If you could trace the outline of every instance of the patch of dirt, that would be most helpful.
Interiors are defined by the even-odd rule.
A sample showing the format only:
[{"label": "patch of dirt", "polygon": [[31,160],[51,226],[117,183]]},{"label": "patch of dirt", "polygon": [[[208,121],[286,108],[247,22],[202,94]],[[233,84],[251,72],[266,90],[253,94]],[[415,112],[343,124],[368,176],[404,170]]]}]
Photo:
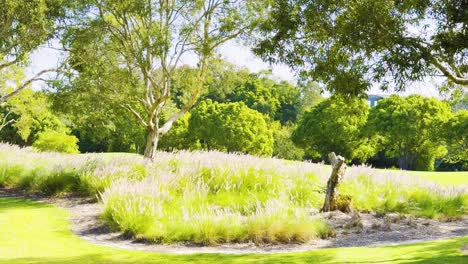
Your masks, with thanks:
[{"label": "patch of dirt", "polygon": [[[322,217],[327,220],[336,232],[336,237],[327,240],[317,239],[304,244],[270,245],[256,245],[252,243],[234,244],[224,244],[217,246],[199,246],[183,244],[164,245],[146,243],[124,236],[120,233],[111,231],[102,221],[99,217],[103,209],[103,205],[92,199],[73,196],[54,198],[46,198],[34,195],[29,195],[9,190],[0,189],[0,197],[10,197],[25,198],[54,204],[67,210],[70,214],[72,231],[86,240],[92,243],[125,249],[178,254],[213,253],[235,254],[258,253],[272,253],[299,252],[323,248],[352,247],[364,246],[368,247],[405,244],[458,237],[468,236],[468,219],[466,215],[462,220],[450,222],[444,222],[436,220],[417,218],[395,214],[378,215],[353,213],[347,214],[337,211],[313,215],[313,217]],[[468,247],[464,246],[461,250],[464,254],[468,254]]]}]

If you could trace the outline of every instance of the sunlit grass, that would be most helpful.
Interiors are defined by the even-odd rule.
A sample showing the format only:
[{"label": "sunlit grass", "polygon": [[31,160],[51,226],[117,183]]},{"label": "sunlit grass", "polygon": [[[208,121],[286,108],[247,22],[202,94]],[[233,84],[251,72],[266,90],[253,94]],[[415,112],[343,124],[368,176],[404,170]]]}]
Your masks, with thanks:
[{"label": "sunlit grass", "polygon": [[234,264],[253,263],[271,264],[276,263],[442,263],[466,263],[467,257],[463,255],[460,249],[468,243],[468,237],[424,243],[387,247],[323,249],[300,253],[276,254],[248,254],[244,255],[212,254],[176,255],[163,254],[125,250],[91,244],[79,238],[71,233],[67,213],[63,210],[46,204],[16,199],[0,198],[0,264],[24,264],[28,263],[43,264],[99,264],[126,264],[135,263],[148,264],[215,263],[230,263]]},{"label": "sunlit grass", "polygon": [[[324,195],[323,190],[330,171],[328,166],[304,162],[295,162],[276,159],[216,152],[186,152],[170,153],[160,152],[155,162],[149,162],[137,155],[102,154],[64,155],[53,153],[34,153],[29,150],[0,144],[0,185],[51,195],[67,192],[96,197],[104,204],[103,218],[111,226],[127,234],[150,241],[167,243],[184,242],[208,245],[230,242],[281,243],[299,243],[331,235],[332,231],[323,220],[312,213],[318,211],[323,202]],[[464,215],[468,206],[467,185],[451,186],[442,186],[418,177],[409,177],[398,171],[383,171],[361,166],[348,168],[340,189],[341,193],[350,196],[355,209],[366,212],[395,212],[423,217],[447,220],[457,219]]]}]

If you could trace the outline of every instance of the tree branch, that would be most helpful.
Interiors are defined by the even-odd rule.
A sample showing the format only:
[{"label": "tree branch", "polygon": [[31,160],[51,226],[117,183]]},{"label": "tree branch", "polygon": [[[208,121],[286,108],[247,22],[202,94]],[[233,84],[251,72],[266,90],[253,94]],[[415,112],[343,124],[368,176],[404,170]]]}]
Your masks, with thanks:
[{"label": "tree branch", "polygon": [[2,69],[10,66],[20,61],[20,57],[16,57],[14,60],[5,62],[6,63],[0,64],[0,70],[2,70]]},{"label": "tree branch", "polygon": [[1,97],[0,98],[0,103],[4,102],[8,100],[26,88],[32,83],[36,81],[45,81],[41,76],[46,73],[53,72],[59,72],[60,70],[55,68],[53,69],[47,69],[43,70],[38,73],[33,77],[26,81],[21,85],[15,89],[11,92]]},{"label": "tree branch", "polygon": [[142,123],[145,127],[149,127],[148,126],[147,122],[143,119],[139,113],[128,104],[121,104],[120,106],[129,111]]},{"label": "tree branch", "polygon": [[[454,83],[462,85],[468,85],[468,78],[465,78],[456,74],[450,69],[447,67],[432,54],[429,49],[416,40],[412,38],[408,38],[423,54],[426,60],[442,72],[446,77],[454,82]],[[457,70],[454,71],[457,72]]]},{"label": "tree branch", "polygon": [[14,119],[10,119],[12,120],[7,121],[8,116],[12,113],[11,109],[4,117],[1,125],[0,126],[0,131],[7,126],[15,122],[17,121]]},{"label": "tree branch", "polygon": [[436,67],[448,78],[454,82],[454,83],[462,85],[468,85],[468,78],[463,78],[458,76],[452,72],[446,67],[436,58],[431,54],[429,54],[429,61]]}]

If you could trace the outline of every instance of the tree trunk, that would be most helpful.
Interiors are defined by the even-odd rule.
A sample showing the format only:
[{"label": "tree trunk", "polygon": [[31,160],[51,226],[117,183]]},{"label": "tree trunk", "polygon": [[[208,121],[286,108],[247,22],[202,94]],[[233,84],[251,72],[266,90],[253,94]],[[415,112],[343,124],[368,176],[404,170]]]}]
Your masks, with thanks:
[{"label": "tree trunk", "polygon": [[160,135],[156,130],[148,130],[147,138],[146,143],[145,151],[144,153],[144,157],[152,160],[155,158],[158,144],[159,139]]},{"label": "tree trunk", "polygon": [[334,152],[329,154],[329,158],[331,162],[332,168],[332,172],[327,184],[327,188],[326,193],[324,204],[320,212],[325,212],[332,211],[336,209],[336,199],[338,196],[338,190],[337,188],[341,180],[345,173],[346,168],[345,159],[340,156],[336,156]]}]

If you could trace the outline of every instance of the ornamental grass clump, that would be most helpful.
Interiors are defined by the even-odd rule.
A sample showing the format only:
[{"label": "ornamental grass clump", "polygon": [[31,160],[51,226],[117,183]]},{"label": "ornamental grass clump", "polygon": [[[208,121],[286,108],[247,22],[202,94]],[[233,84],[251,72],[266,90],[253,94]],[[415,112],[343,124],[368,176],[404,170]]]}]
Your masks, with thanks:
[{"label": "ornamental grass clump", "polygon": [[[287,199],[288,195],[270,193],[270,198],[244,201],[238,198],[238,206],[227,205],[223,207],[214,193],[219,192],[218,188],[212,190],[200,174],[200,178],[191,177],[195,182],[189,186],[179,183],[188,180],[176,175],[162,179],[154,177],[148,178],[140,182],[130,181],[124,179],[111,185],[102,195],[102,199],[105,205],[104,219],[114,227],[119,229],[125,233],[134,235],[138,238],[164,243],[185,242],[206,245],[215,245],[221,243],[240,243],[244,242],[265,243],[299,243],[308,241],[314,238],[327,237],[333,233],[330,228],[322,219],[312,217],[308,209],[296,206]],[[223,188],[223,195],[230,192],[224,188],[229,188],[226,184]],[[253,193],[256,187],[250,186]],[[233,187],[232,192],[237,192]]]},{"label": "ornamental grass clump", "polygon": [[340,193],[352,197],[353,205],[356,209],[366,212],[375,212],[382,213],[393,212],[413,215],[418,217],[433,218],[444,220],[455,220],[460,219],[467,214],[468,206],[468,193],[467,186],[449,187],[442,187],[436,183],[422,182],[417,179],[411,180],[411,178],[396,177],[392,175],[369,175],[363,174],[358,176],[348,178],[340,188]]}]

